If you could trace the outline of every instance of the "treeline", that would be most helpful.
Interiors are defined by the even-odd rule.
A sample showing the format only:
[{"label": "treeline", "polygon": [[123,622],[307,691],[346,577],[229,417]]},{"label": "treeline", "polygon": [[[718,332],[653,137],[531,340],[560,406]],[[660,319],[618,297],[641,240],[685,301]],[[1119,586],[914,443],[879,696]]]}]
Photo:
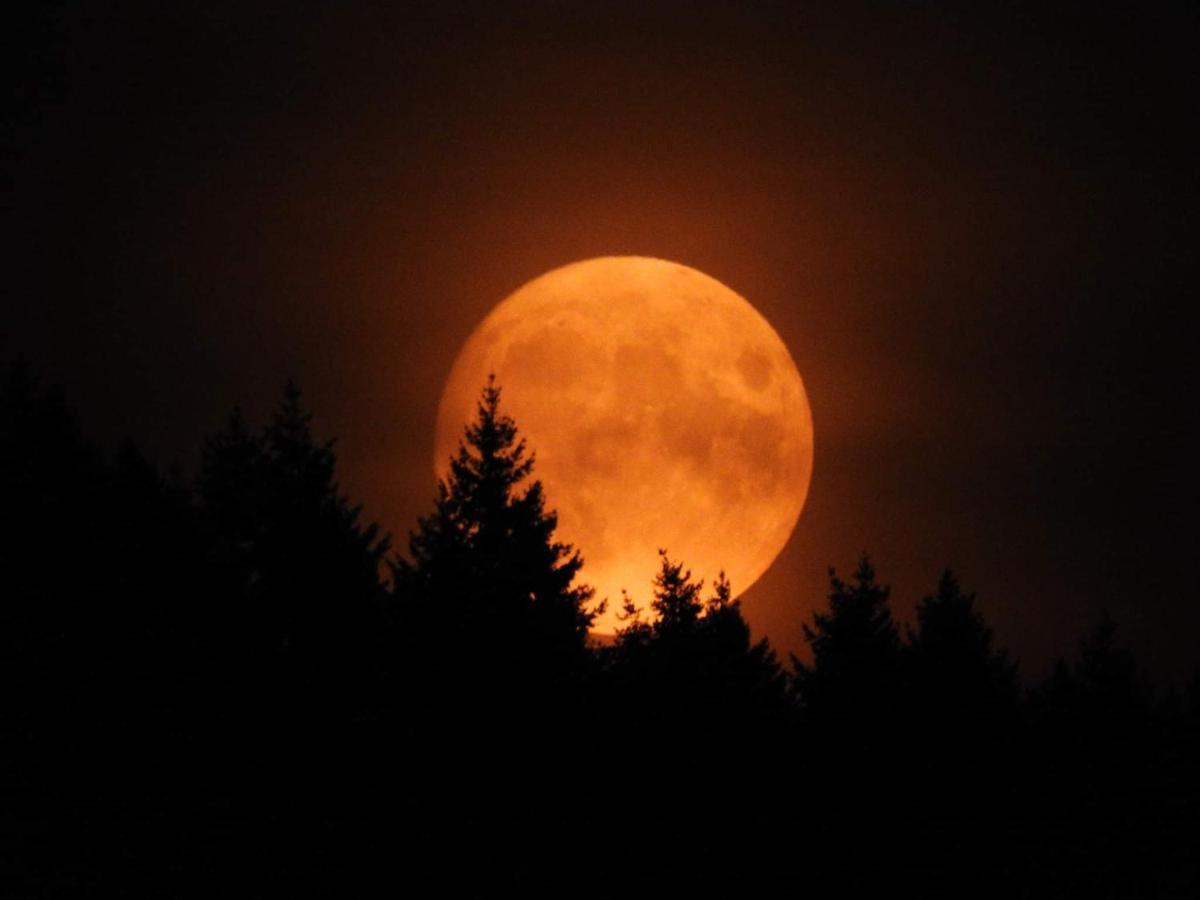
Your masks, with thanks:
[{"label": "treeline", "polygon": [[611,643],[592,644],[588,629],[597,607],[579,554],[559,541],[528,451],[489,383],[431,512],[419,522],[401,556],[338,488],[334,445],[316,438],[298,390],[290,384],[265,429],[253,429],[237,410],[205,445],[196,478],[161,472],[129,445],[105,455],[82,435],[64,399],[20,366],[7,367],[0,390],[0,896],[365,896],[402,891],[458,897],[542,893],[600,897],[691,892],[826,897],[915,890],[922,896],[1071,897],[1193,897],[1200,882],[1200,689],[1155,689],[1106,619],[1038,686],[1026,690],[968,593],[947,573],[902,629],[868,559],[845,581],[832,572],[826,606],[803,626],[812,662],[780,661],[765,640],[754,641],[726,580],[705,587],[665,551],[645,609],[621,597],[624,626]]}]

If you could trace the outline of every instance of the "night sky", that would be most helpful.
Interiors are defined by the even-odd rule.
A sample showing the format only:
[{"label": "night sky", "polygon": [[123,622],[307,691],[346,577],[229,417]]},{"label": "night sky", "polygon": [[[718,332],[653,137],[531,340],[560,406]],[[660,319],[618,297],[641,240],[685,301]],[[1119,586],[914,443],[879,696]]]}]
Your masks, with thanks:
[{"label": "night sky", "polygon": [[620,3],[412,3],[348,11],[335,4],[37,3],[5,28],[2,131],[5,275],[0,358],[23,357],[68,392],[89,432],[110,445],[128,435],[156,461],[194,467],[201,442],[237,403],[261,421],[291,375],[304,387],[320,433],[338,436],[343,487],[402,542],[418,516],[431,509],[433,428],[440,390],[460,345],[495,302],[541,272],[584,257],[631,254],[670,258],[709,273],[746,297],[773,323],[794,355],[812,404],[817,451],[810,498],[789,547],[744,600],[749,621],[784,651],[801,645],[800,623],[824,603],[828,564],[848,569],[869,550],[903,617],[952,565],[1029,676],[1040,674],[1053,654],[1068,651],[1100,607],[1111,611],[1148,666],[1176,671],[1193,657],[1200,616],[1195,580],[1195,399],[1186,385],[1195,351],[1195,73],[1196,10],[1147,4],[980,4]]}]

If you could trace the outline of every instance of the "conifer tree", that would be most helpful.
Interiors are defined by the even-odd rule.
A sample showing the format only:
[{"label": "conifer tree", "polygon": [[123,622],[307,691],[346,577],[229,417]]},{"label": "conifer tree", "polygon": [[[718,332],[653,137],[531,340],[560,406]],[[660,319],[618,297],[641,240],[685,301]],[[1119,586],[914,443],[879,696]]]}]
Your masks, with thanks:
[{"label": "conifer tree", "polygon": [[830,568],[829,612],[815,612],[812,625],[804,624],[803,633],[812,650],[812,662],[809,666],[793,656],[799,698],[810,715],[839,721],[864,723],[885,717],[898,695],[900,671],[900,640],[889,606],[890,588],[877,583],[875,570],[865,555],[861,560],[851,583],[845,582]]},{"label": "conifer tree", "polygon": [[1015,706],[1018,696],[1015,666],[1003,651],[994,648],[994,635],[975,606],[975,594],[963,592],[954,574],[948,570],[942,575],[935,594],[923,598],[916,611],[917,629],[909,629],[905,653],[908,663],[908,674],[918,702],[936,717],[950,716],[956,719],[988,717]]},{"label": "conifer tree", "polygon": [[585,650],[588,628],[595,613],[587,608],[593,590],[575,582],[583,563],[580,554],[569,545],[556,540],[557,514],[546,510],[542,484],[531,479],[535,463],[513,420],[500,412],[501,391],[492,376],[480,396],[474,421],[468,425],[451,463],[448,477],[439,481],[434,512],[421,519],[409,542],[411,560],[400,560],[395,568],[397,590],[403,603],[425,621],[450,629],[449,638],[505,646],[510,654],[545,653],[577,655]]},{"label": "conifer tree", "polygon": [[[908,640],[903,650],[908,724],[905,740],[895,753],[913,777],[905,783],[914,802],[929,815],[977,829],[991,828],[1004,819],[1015,786],[1012,764],[1020,698],[1015,666],[1003,651],[995,649],[993,633],[975,606],[975,595],[963,591],[953,573],[945,570],[934,594],[924,597],[916,609],[916,629],[908,628]],[[968,795],[963,788],[967,784],[974,786]]]},{"label": "conifer tree", "polygon": [[262,526],[263,511],[266,505],[266,459],[261,440],[252,434],[239,406],[231,411],[222,430],[207,439],[204,445],[196,485],[197,494],[205,514],[214,551],[220,563],[252,565],[252,549]]},{"label": "conifer tree", "polygon": [[298,387],[289,381],[279,406],[267,427],[255,434],[236,408],[223,429],[206,443],[196,487],[215,564],[223,581],[223,592],[235,604],[223,616],[236,621],[238,636],[227,639],[242,646],[234,654],[248,664],[268,669],[276,660],[296,686],[331,694],[362,688],[368,662],[364,649],[371,647],[382,588],[379,569],[389,544],[376,525],[360,523],[360,508],[349,503],[336,480],[334,441],[317,442]]},{"label": "conifer tree", "polygon": [[663,635],[693,631],[703,612],[705,606],[700,599],[703,581],[693,581],[691,570],[685,571],[681,562],[673,564],[665,550],[659,549],[661,567],[654,580],[654,598],[651,605],[658,618],[653,625],[657,635]]},{"label": "conifer tree", "polygon": [[[262,443],[270,488],[267,513],[274,526],[268,545],[269,553],[280,561],[280,574],[298,593],[326,603],[322,595],[339,598],[347,607],[374,600],[379,587],[379,567],[389,543],[375,523],[360,523],[361,506],[352,505],[344,495],[336,478],[335,440],[317,442],[311,430],[312,415],[304,409],[299,388],[289,380],[281,404],[265,430]],[[330,625],[330,610],[317,611],[306,625],[320,629]]]},{"label": "conifer tree", "polygon": [[752,643],[750,627],[742,613],[740,600],[733,599],[731,583],[722,570],[714,582],[712,594],[706,602],[701,624],[707,646],[707,654],[720,662],[725,670],[724,682],[735,692],[742,691],[737,701],[751,710],[778,706],[783,696],[784,678],[774,651],[765,637]]},{"label": "conifer tree", "polygon": [[660,568],[654,579],[654,595],[651,606],[657,617],[650,623],[641,621],[638,609],[626,598],[626,624],[617,634],[616,655],[619,675],[638,690],[647,685],[674,695],[661,701],[666,707],[691,706],[705,716],[724,715],[754,716],[780,707],[783,697],[783,677],[774,653],[766,638],[752,643],[750,629],[741,612],[740,601],[732,598],[732,586],[723,571],[718,575],[708,599],[701,600],[702,585],[682,563],[672,561],[666,551],[660,550]]}]

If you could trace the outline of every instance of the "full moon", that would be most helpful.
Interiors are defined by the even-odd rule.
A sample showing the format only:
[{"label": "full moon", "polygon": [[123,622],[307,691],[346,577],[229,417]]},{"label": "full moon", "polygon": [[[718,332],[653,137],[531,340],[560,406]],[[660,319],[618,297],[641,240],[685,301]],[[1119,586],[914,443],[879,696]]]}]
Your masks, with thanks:
[{"label": "full moon", "polygon": [[536,458],[534,476],[543,482],[548,508],[558,511],[558,539],[574,544],[585,560],[581,576],[610,607],[592,626],[600,634],[616,630],[622,588],[647,612],[660,548],[710,582],[723,569],[740,595],[766,571],[787,541],[803,508],[813,468],[813,427],[809,404],[796,364],[776,331],[746,300],[720,282],[687,266],[651,257],[603,257],[570,264],[533,279],[498,304],[472,333],[455,361],[440,402],[435,441],[435,474],[444,478],[490,373],[502,390],[501,411],[512,417]]}]

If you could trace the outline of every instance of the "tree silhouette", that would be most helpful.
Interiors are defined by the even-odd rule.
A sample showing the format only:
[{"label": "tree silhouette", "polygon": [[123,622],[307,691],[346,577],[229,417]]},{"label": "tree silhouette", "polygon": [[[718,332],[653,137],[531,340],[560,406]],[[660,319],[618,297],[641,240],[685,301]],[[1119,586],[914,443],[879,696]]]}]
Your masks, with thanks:
[{"label": "tree silhouette", "polygon": [[189,748],[203,729],[196,696],[200,686],[191,664],[200,590],[190,503],[184,486],[167,480],[127,442],[108,455],[84,439],[60,391],[44,387],[23,365],[0,372],[0,519],[0,671],[0,804],[6,811],[5,844],[10,836],[9,826],[34,812],[25,823],[32,835],[48,823],[56,833],[37,865],[30,863],[25,887],[9,882],[11,866],[22,869],[21,854],[5,853],[0,880],[19,894],[48,895],[81,873],[101,871],[120,853],[150,859],[147,821],[154,817],[165,832],[186,818],[180,814],[182,788],[167,800],[161,787],[187,766]]},{"label": "tree silhouette", "polygon": [[[592,589],[575,583],[583,560],[572,547],[555,539],[556,514],[546,510],[541,483],[532,479],[534,462],[512,419],[500,412],[500,389],[490,377],[445,478],[439,481],[433,513],[421,519],[409,542],[410,560],[400,559],[393,566],[397,606],[392,675],[396,688],[398,740],[421,778],[414,781],[411,805],[432,821],[449,823],[498,816],[504,809],[528,822],[564,815],[563,806],[581,777],[576,756],[550,749],[567,746],[583,754],[594,730],[588,723],[595,706],[586,700],[593,661],[587,643]],[[453,777],[429,778],[429,772],[453,773]]]},{"label": "tree silhouette", "polygon": [[635,618],[617,634],[616,653],[618,677],[625,682],[631,693],[646,691],[636,702],[641,705],[649,696],[650,714],[671,727],[692,730],[710,744],[717,738],[724,744],[734,719],[738,719],[739,739],[747,738],[743,729],[761,724],[754,720],[775,715],[783,706],[784,678],[766,638],[754,643],[738,602],[732,598],[731,584],[721,572],[708,599],[701,601],[702,582],[693,579],[682,563],[672,561],[665,550],[660,550],[660,568],[654,579],[653,609],[658,617],[650,624]]},{"label": "tree silhouette", "polygon": [[925,708],[930,722],[952,720],[957,728],[965,726],[973,719],[986,718],[1014,708],[1018,697],[1016,667],[1004,652],[994,647],[994,635],[975,606],[975,595],[963,592],[953,573],[947,569],[941,577],[935,594],[923,598],[916,611],[917,629],[909,629],[906,650],[909,682],[919,703]]},{"label": "tree silhouette", "polygon": [[1116,622],[1104,611],[1079,643],[1077,658],[1072,663],[1059,659],[1048,679],[1034,690],[1031,700],[1030,764],[1033,775],[1033,797],[1040,835],[1036,857],[1039,865],[1056,874],[1059,894],[1068,888],[1132,897],[1157,869],[1168,871],[1179,863],[1166,855],[1190,829],[1193,841],[1199,821],[1180,817],[1176,801],[1179,790],[1188,791],[1187,776],[1171,783],[1170,743],[1164,736],[1151,691],[1131,650],[1120,642]]},{"label": "tree silhouette", "polygon": [[586,606],[594,594],[589,587],[574,583],[584,561],[575,549],[554,539],[557,514],[546,510],[541,482],[529,481],[535,464],[513,420],[499,411],[501,391],[492,376],[481,394],[474,421],[467,427],[446,479],[439,481],[434,513],[421,519],[409,543],[411,560],[399,560],[394,568],[400,600],[415,605],[441,623],[444,634],[452,639],[506,646],[510,653],[551,652],[561,657],[580,656],[585,651],[588,630],[595,613]]},{"label": "tree silhouette", "polygon": [[[682,562],[673,562],[665,550],[659,549],[660,567],[654,578],[651,607],[657,617],[650,623],[642,622],[633,603],[626,598],[627,624],[617,632],[618,655],[636,670],[634,680],[673,683],[681,694],[697,699],[711,714],[718,706],[727,710],[737,707],[753,714],[777,707],[783,696],[783,676],[767,639],[752,643],[749,627],[742,614],[740,602],[732,598],[732,586],[723,571],[717,576],[710,598],[701,601],[703,582],[694,579]],[[679,698],[664,702],[665,707],[678,702]]]},{"label": "tree silhouette", "polygon": [[[666,895],[713,889],[733,894],[794,889],[798,872],[818,895],[919,889],[923,896],[1193,896],[1200,817],[1200,680],[1161,703],[1110,619],[1104,616],[1052,675],[1025,696],[975,601],[948,571],[920,605],[902,643],[883,586],[866,558],[846,582],[831,569],[828,604],[803,628],[813,659],[797,662],[792,694],[766,639],[755,642],[728,580],[720,575],[708,590],[663,550],[645,619],[626,595],[622,628],[612,646],[588,646],[589,590],[578,585],[582,558],[560,541],[525,446],[490,380],[429,515],[420,521],[387,597],[378,572],[388,543],[339,489],[333,443],[318,440],[294,384],[264,429],[252,428],[238,410],[206,444],[196,479],[165,476],[129,443],[104,453],[83,436],[62,397],[19,366],[0,371],[0,714],[0,838],[11,851],[0,859],[5,891],[22,897],[104,892],[144,896],[374,893],[376,879],[440,879],[451,893],[563,890],[599,897],[656,888]],[[616,852],[581,835],[621,835]]]},{"label": "tree silhouette", "polygon": [[716,684],[723,690],[726,698],[722,703],[728,707],[743,707],[755,717],[768,716],[774,723],[784,702],[786,681],[774,651],[765,637],[755,642],[741,609],[741,602],[732,598],[732,586],[724,572],[720,572],[713,586],[713,592],[706,602],[700,626],[705,645],[704,654],[712,661]]},{"label": "tree silhouette", "polygon": [[659,549],[661,567],[654,580],[654,597],[651,606],[657,617],[653,627],[658,636],[694,629],[704,608],[699,598],[704,581],[693,581],[690,570],[684,571],[682,563],[672,563],[664,550]]},{"label": "tree silhouette", "polygon": [[317,677],[328,678],[357,665],[375,627],[381,591],[380,569],[390,543],[375,523],[360,524],[361,507],[350,504],[337,483],[334,441],[316,442],[311,430],[311,415],[303,408],[299,388],[289,381],[280,406],[263,434],[271,488],[268,515],[276,527],[264,537],[263,548],[279,579],[280,587],[296,600],[285,611],[283,640],[298,653],[311,653]]},{"label": "tree silhouette", "polygon": [[[813,653],[810,665],[793,656],[793,694],[804,739],[797,747],[797,766],[816,775],[805,780],[804,803],[825,810],[829,823],[828,840],[819,850],[828,878],[852,885],[855,893],[882,889],[887,882],[880,873],[893,869],[906,854],[902,849],[907,833],[886,844],[860,833],[863,826],[857,809],[869,807],[881,822],[905,815],[905,803],[887,764],[896,759],[904,732],[901,645],[888,603],[890,589],[878,583],[869,559],[863,556],[850,583],[843,581],[831,567],[827,611],[814,613],[812,623],[803,625],[803,633]],[[864,867],[862,854],[869,853],[873,864]]]},{"label": "tree silhouette", "polygon": [[1004,850],[1009,839],[1004,826],[1016,815],[1012,800],[1018,786],[1012,768],[1018,734],[1019,689],[1015,666],[994,644],[993,633],[976,607],[974,594],[965,593],[949,569],[942,574],[935,593],[922,599],[916,610],[916,629],[909,628],[904,655],[904,738],[895,749],[896,759],[911,776],[904,786],[909,792],[912,814],[925,821],[947,823],[945,827],[978,836],[978,840],[963,844],[948,835],[941,841],[925,841],[916,851],[931,866],[950,875],[947,884],[970,885],[972,893],[994,889],[1009,851]]},{"label": "tree silhouette", "polygon": [[1078,646],[1078,659],[1071,663],[1058,659],[1050,676],[1034,693],[1034,709],[1040,724],[1055,734],[1054,745],[1077,744],[1070,765],[1077,769],[1083,758],[1100,765],[1115,765],[1136,746],[1148,723],[1153,703],[1152,691],[1139,669],[1133,652],[1119,642],[1117,625],[1107,612],[1102,612]]},{"label": "tree silhouette", "polygon": [[[715,867],[710,845],[695,831],[698,822],[722,820],[731,836],[742,827],[752,828],[755,811],[751,798],[771,790],[768,775],[785,750],[783,722],[787,712],[785,679],[766,639],[755,642],[724,573],[715,580],[710,596],[702,600],[702,585],[685,566],[660,549],[651,605],[655,618],[648,623],[630,614],[609,655],[608,682],[615,695],[615,708],[607,718],[612,746],[608,755],[619,758],[630,747],[638,748],[651,782],[639,799],[645,806],[639,814],[656,848],[655,861],[673,874],[661,883],[664,889],[686,883],[700,887],[722,866],[750,866],[755,850],[734,839],[722,839],[722,863]],[[613,829],[628,829],[630,825],[614,822]],[[639,863],[627,860],[624,864],[637,870]]]},{"label": "tree silhouette", "polygon": [[803,624],[803,632],[812,652],[812,662],[809,666],[793,656],[796,691],[808,715],[833,727],[887,720],[898,694],[900,673],[900,639],[888,604],[890,589],[876,582],[875,572],[868,558],[863,556],[850,584],[845,582],[830,568],[829,612],[814,612],[812,625]]},{"label": "tree silhouette", "polygon": [[283,679],[286,695],[299,704],[337,704],[346,712],[366,703],[375,657],[373,650],[383,591],[379,572],[389,544],[376,525],[360,523],[360,508],[349,503],[337,484],[334,441],[318,442],[312,434],[311,415],[303,407],[299,388],[290,381],[269,424],[258,434],[251,431],[240,411],[235,408],[223,429],[206,443],[196,487],[213,563],[224,599],[222,609],[211,620],[210,640],[223,647],[257,679]]}]

